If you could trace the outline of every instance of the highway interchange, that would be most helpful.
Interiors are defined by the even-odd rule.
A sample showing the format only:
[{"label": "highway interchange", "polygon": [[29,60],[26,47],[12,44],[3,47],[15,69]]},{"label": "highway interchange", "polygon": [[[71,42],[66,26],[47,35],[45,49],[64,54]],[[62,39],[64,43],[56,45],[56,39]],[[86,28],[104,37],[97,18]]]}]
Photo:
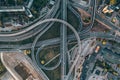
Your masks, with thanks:
[{"label": "highway interchange", "polygon": [[[77,40],[78,42],[79,50],[78,52],[80,55],[81,51],[81,40],[87,39],[90,38],[101,38],[115,41],[119,43],[120,43],[120,37],[115,35],[113,35],[113,33],[94,32],[90,32],[90,31],[93,27],[95,20],[96,19],[111,27],[112,29],[110,30],[114,31],[119,30],[120,32],[120,29],[116,28],[115,26],[111,24],[107,21],[102,19],[96,11],[96,0],[91,0],[91,5],[93,9],[91,16],[91,23],[86,29],[82,30],[83,26],[81,17],[78,12],[76,12],[75,8],[78,7],[82,9],[84,9],[88,6],[84,7],[79,4],[75,3],[71,3],[70,1],[66,0],[57,0],[57,2],[53,7],[49,13],[44,17],[40,18],[32,23],[26,28],[17,32],[2,34],[4,33],[0,33],[0,42],[19,42],[30,38],[34,36],[36,36],[33,42],[28,44],[20,45],[4,44],[0,46],[1,49],[6,49],[4,48],[11,49],[20,49],[18,50],[31,49],[32,51],[32,59],[35,65],[41,70],[41,69],[48,70],[52,70],[56,69],[61,63],[61,72],[62,70],[61,76],[61,80],[69,80],[68,78],[71,74],[72,71],[74,67],[77,62],[77,61],[81,55],[77,56],[76,60],[70,68],[70,70],[67,75],[66,68],[66,57],[67,57],[66,53],[68,52],[67,44],[68,42],[66,41],[72,41]],[[46,46],[50,45],[59,44],[60,42],[60,57],[58,62],[55,66],[51,67],[46,67],[40,64],[39,61],[39,57],[38,57],[40,50],[41,50]],[[60,31],[61,35],[60,37],[55,38],[42,41],[38,41],[38,39],[56,22],[62,23]],[[76,31],[73,26],[66,22],[67,20],[67,8],[68,8],[75,14],[79,21],[79,32]],[[71,29],[74,33],[75,35],[76,36],[72,35],[67,36],[67,27]],[[38,49],[35,55],[35,47],[39,48]],[[48,78],[44,73],[45,80],[48,80]],[[61,20],[59,19],[57,19],[59,15],[60,17],[61,15]],[[59,4],[62,3],[64,4]],[[44,24],[45,23],[47,24]]]}]

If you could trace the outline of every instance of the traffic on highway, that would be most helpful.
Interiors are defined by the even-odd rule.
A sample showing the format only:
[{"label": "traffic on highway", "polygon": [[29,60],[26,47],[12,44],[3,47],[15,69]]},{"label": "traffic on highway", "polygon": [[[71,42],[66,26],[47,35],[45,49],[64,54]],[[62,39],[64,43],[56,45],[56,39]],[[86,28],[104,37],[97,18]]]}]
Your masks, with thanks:
[{"label": "traffic on highway", "polygon": [[120,80],[120,0],[24,0],[0,0],[0,58],[0,80]]}]

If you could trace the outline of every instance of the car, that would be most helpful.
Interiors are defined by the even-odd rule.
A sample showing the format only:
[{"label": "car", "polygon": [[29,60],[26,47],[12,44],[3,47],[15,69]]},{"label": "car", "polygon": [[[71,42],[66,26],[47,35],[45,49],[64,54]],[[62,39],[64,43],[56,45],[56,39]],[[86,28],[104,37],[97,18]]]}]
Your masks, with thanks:
[{"label": "car", "polygon": [[98,52],[100,48],[100,46],[97,46],[95,50],[95,53],[99,53]]}]

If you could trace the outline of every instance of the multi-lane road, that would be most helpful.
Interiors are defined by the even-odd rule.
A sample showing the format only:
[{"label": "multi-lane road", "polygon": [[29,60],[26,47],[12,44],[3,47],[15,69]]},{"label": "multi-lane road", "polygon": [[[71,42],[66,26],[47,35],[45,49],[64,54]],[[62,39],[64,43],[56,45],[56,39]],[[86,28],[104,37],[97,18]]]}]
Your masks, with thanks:
[{"label": "multi-lane road", "polygon": [[[67,53],[66,55],[67,51],[67,48],[68,50],[67,45],[67,37],[66,39],[67,35],[67,29],[66,25],[62,24],[60,30],[60,36],[61,38],[60,43],[61,41],[60,46],[61,60],[61,80],[65,80],[64,79],[66,75],[66,71],[68,70],[66,70],[67,66],[66,67],[67,59]],[[61,0],[61,19],[67,21],[67,4],[68,0]]]},{"label": "multi-lane road", "polygon": [[[36,67],[40,70],[42,69],[40,68],[47,70],[51,70],[55,69],[61,64],[61,78],[62,80],[66,80],[70,79],[68,78],[71,74],[73,69],[74,69],[75,65],[80,58],[81,56],[80,51],[81,53],[81,41],[79,40],[83,40],[89,38],[101,38],[111,40],[113,40],[119,43],[120,43],[120,37],[112,34],[112,33],[94,32],[90,32],[91,28],[93,28],[93,25],[96,18],[102,22],[104,21],[106,25],[110,26],[111,27],[113,31],[118,30],[118,28],[110,23],[104,19],[104,20],[100,17],[96,10],[96,0],[91,0],[90,4],[88,5],[92,7],[91,22],[91,24],[85,29],[83,29],[82,19],[80,15],[79,14],[75,9],[77,7],[81,8],[85,10],[88,8],[86,7],[84,7],[76,3],[72,3],[66,0],[57,0],[56,4],[55,4],[51,10],[45,17],[41,19],[41,18],[35,21],[30,25],[24,29],[16,32],[3,34],[4,33],[0,33],[0,42],[16,42],[28,39],[34,36],[36,36],[33,42],[33,43],[24,44],[20,45],[4,44],[0,46],[0,48],[1,50],[6,48],[13,49],[31,49],[32,51],[32,59]],[[46,67],[40,64],[39,61],[39,56],[38,58],[39,53],[45,46],[59,44],[59,42],[61,46],[60,53],[60,58],[58,62],[55,66],[51,67]],[[68,57],[66,54],[68,50],[67,49],[67,43],[75,40],[77,39],[79,47],[79,48],[78,52],[75,52],[76,54],[80,53],[79,54],[76,58],[72,65],[72,66],[68,67],[70,68],[67,75],[66,64],[66,58]],[[61,34],[60,38],[55,38],[42,41],[38,41],[41,36],[55,23],[53,22],[58,22],[62,23],[60,32]],[[80,28],[79,32],[76,31],[73,26],[72,26],[66,22],[67,20],[67,8],[68,8],[75,14],[79,21],[79,28]],[[76,36],[72,35],[68,35],[67,37],[67,29],[66,27],[70,28],[74,33],[75,35]],[[56,18],[60,15],[62,20],[56,19],[53,18]],[[38,49],[35,55],[35,51],[35,48],[39,48]],[[46,19],[48,18],[52,18],[52,19]],[[43,75],[45,75],[44,72]],[[59,4],[62,3],[61,5]],[[60,14],[61,12],[61,16]]]},{"label": "multi-lane road", "polygon": [[[119,36],[116,36],[109,33],[95,32],[87,34],[83,35],[85,36],[79,35],[81,38],[81,40],[92,37],[93,38],[101,38],[110,40],[114,40],[119,43],[120,43],[120,39]],[[30,49],[32,45],[32,43],[28,43],[28,44],[19,45],[15,44],[17,45],[8,44],[4,44],[2,45],[1,43],[0,49],[5,49],[3,48],[12,49]],[[60,42],[60,38],[58,37],[59,38],[47,39],[49,40],[38,41],[35,47],[39,47],[43,45],[47,45],[45,46],[49,45],[53,45],[61,43]],[[67,40],[68,38],[68,42],[73,41],[75,40],[75,36],[73,35],[68,35]]]},{"label": "multi-lane road", "polygon": [[[117,26],[116,26],[109,21],[108,22],[107,18],[102,18],[98,12],[99,11],[95,11],[95,16],[96,20],[98,20],[105,25],[109,26],[110,28],[111,26],[111,30],[116,31],[114,30],[120,31],[120,28]],[[83,9],[83,10],[87,11],[88,8],[81,5],[77,3],[70,3],[72,6]],[[89,12],[88,14],[90,14]]]},{"label": "multi-lane road", "polygon": [[[39,22],[40,24],[42,20],[49,18],[53,18],[58,17],[59,10],[58,12],[59,9],[60,1],[61,0],[58,0],[54,6],[53,7],[44,18],[41,19],[41,18],[35,21],[34,23],[30,24],[30,26],[24,29],[14,33],[10,33],[2,34],[1,32],[0,37],[1,37],[0,40],[2,42],[15,42],[24,40],[36,35],[37,34],[43,30],[47,27],[48,27],[48,24],[49,26],[51,22],[47,23],[43,25],[39,25]],[[8,39],[9,37],[9,41]]]}]

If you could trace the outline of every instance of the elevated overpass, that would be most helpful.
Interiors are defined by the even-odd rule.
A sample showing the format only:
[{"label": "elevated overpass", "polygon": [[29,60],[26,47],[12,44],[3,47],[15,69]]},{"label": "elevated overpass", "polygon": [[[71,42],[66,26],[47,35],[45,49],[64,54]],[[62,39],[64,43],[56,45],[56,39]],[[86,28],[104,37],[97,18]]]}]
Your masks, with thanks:
[{"label": "elevated overpass", "polygon": [[[15,42],[27,39],[37,34],[41,31],[45,29],[50,23],[48,23],[44,25],[38,25],[41,21],[42,20],[49,18],[57,17],[54,15],[57,15],[59,7],[60,1],[60,0],[57,1],[57,2],[53,7],[49,13],[48,11],[48,14],[43,18],[37,19],[39,20],[34,21],[34,23],[30,24],[29,27],[26,28],[22,30],[16,32],[10,33],[2,33],[0,34],[1,40],[0,41],[3,42]],[[9,37],[9,41],[8,39]],[[39,27],[40,26],[42,27]]]}]

